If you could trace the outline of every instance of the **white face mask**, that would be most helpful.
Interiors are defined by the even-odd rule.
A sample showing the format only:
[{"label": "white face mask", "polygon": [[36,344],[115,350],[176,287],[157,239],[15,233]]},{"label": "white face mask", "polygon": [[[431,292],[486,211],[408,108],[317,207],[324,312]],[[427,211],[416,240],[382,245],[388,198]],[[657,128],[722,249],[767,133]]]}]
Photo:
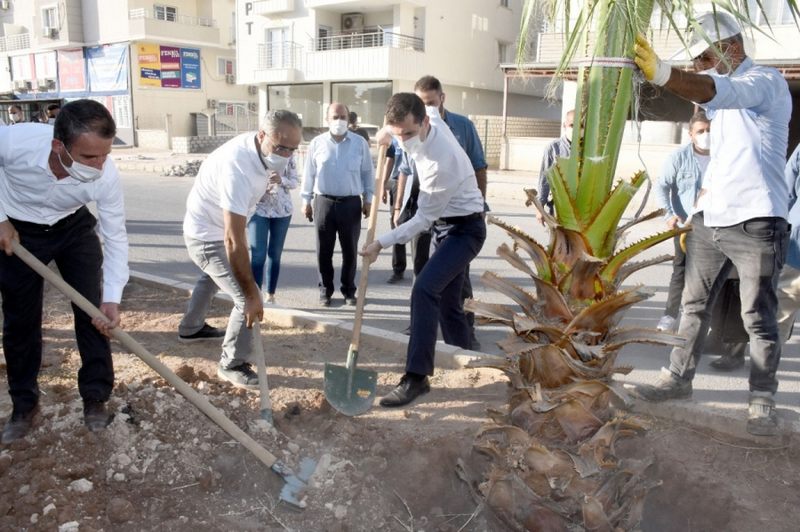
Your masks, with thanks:
[{"label": "white face mask", "polygon": [[47,122],[50,125],[54,125],[55,121],[55,118],[49,118]]},{"label": "white face mask", "polygon": [[329,120],[329,129],[331,134],[337,136],[342,136],[347,132],[348,128],[348,124],[346,120]]},{"label": "white face mask", "polygon": [[564,131],[564,135],[567,140],[571,142],[572,141],[573,133],[573,127],[571,126],[569,127],[565,127]]},{"label": "white face mask", "polygon": [[710,132],[703,132],[705,133],[698,134],[694,136],[694,143],[697,148],[701,150],[710,150],[711,142]]},{"label": "white face mask", "polygon": [[271,153],[264,158],[263,158],[266,165],[268,169],[280,175],[284,172],[289,162],[289,158],[281,156],[275,153]]},{"label": "white face mask", "polygon": [[21,114],[17,113],[12,113],[14,114],[10,114],[10,117],[13,122],[20,122],[22,118]]},{"label": "white face mask", "polygon": [[399,136],[394,138],[398,141],[398,143],[401,149],[410,155],[414,154],[422,147],[422,142],[419,134],[409,138],[404,141]]},{"label": "white face mask", "polygon": [[103,173],[102,170],[80,163],[74,160],[67,150],[66,153],[72,161],[72,166],[66,166],[61,158],[60,154],[57,154],[59,161],[63,167],[72,178],[84,183],[89,183],[95,181],[101,177]]},{"label": "white face mask", "polygon": [[439,108],[435,106],[426,106],[426,113],[429,117],[434,118],[440,118],[441,114]]}]

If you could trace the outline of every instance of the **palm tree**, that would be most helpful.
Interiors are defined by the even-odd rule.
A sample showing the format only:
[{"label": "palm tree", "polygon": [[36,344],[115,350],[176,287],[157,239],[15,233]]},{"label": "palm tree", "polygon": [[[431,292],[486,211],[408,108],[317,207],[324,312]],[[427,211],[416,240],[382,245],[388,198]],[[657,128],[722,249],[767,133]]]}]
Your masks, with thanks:
[{"label": "palm tree", "polygon": [[[474,448],[490,458],[481,474],[460,470],[463,476],[500,519],[515,530],[560,530],[578,525],[590,530],[632,529],[638,525],[648,487],[643,474],[651,461],[619,460],[613,451],[616,439],[644,430],[644,422],[611,406],[630,404],[629,395],[611,376],[632,370],[614,366],[620,348],[629,343],[681,344],[683,340],[671,333],[620,326],[625,311],[653,294],[644,287],[624,288],[621,284],[635,271],[671,258],[668,254],[636,261],[638,254],[689,229],[666,230],[620,249],[620,237],[638,223],[657,217],[661,212],[653,212],[621,225],[622,216],[637,191],[649,180],[644,171],[615,184],[614,176],[625,124],[636,87],[631,63],[636,32],[647,33],[655,6],[683,42],[696,25],[694,2],[667,0],[588,0],[584,2],[525,0],[519,50],[525,50],[525,37],[541,12],[551,21],[562,20],[566,26],[565,51],[556,75],[567,73],[575,57],[594,58],[578,67],[574,128],[570,158],[560,159],[548,173],[556,214],[552,217],[544,209],[534,190],[527,190],[527,203],[538,209],[550,231],[550,242],[545,246],[521,230],[493,217],[490,221],[508,233],[513,243],[500,245],[496,253],[531,280],[525,287],[486,271],[482,281],[514,301],[514,306],[471,301],[468,306],[485,322],[506,324],[514,333],[500,345],[506,354],[505,362],[481,364],[502,370],[510,380],[509,410],[488,412],[492,421],[477,436]],[[748,1],[712,1],[713,9],[725,9],[747,27],[752,19]],[[786,0],[797,21],[797,1]],[[613,67],[598,58],[614,58]]]}]

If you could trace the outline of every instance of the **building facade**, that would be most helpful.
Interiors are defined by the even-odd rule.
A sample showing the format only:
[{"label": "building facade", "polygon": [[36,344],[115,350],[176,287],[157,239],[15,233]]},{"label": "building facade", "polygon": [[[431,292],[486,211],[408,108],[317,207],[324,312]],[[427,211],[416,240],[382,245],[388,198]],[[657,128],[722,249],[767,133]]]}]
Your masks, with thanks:
[{"label": "building facade", "polygon": [[[300,113],[306,127],[322,127],[326,105],[332,101],[342,101],[358,114],[363,124],[381,125],[387,99],[395,92],[412,90],[417,79],[428,74],[436,76],[444,85],[447,108],[460,114],[497,116],[502,114],[504,77],[499,65],[513,60],[521,16],[522,0],[237,0],[237,75],[240,82],[259,87],[259,103],[262,108],[288,108]],[[514,85],[507,101],[509,114],[526,117],[557,117],[558,111],[542,100],[544,83]]]},{"label": "building facade", "polygon": [[1,0],[0,5],[0,63],[0,93],[4,94],[0,107],[4,109],[17,100],[30,118],[47,103],[82,98],[94,98],[107,106],[117,122],[119,142],[165,148],[170,148],[170,138],[208,133],[213,127],[231,135],[240,129],[253,129],[257,123],[257,90],[237,82],[235,60],[236,33],[234,0],[29,0]]}]

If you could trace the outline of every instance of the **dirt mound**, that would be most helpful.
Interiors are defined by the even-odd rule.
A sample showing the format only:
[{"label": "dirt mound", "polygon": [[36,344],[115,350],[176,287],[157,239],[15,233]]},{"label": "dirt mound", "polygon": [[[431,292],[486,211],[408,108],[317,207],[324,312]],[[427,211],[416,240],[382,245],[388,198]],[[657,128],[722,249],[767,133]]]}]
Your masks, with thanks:
[{"label": "dirt mound", "polygon": [[[476,502],[467,485],[456,476],[456,463],[460,458],[470,463],[482,459],[472,451],[473,436],[484,421],[486,408],[503,408],[507,387],[503,376],[492,370],[437,370],[431,393],[409,409],[395,410],[375,408],[363,416],[348,419],[332,410],[321,393],[324,361],[343,363],[350,338],[298,329],[269,328],[264,338],[275,419],[274,429],[259,419],[258,394],[233,388],[215,377],[220,346],[210,342],[187,345],[178,344],[175,331],[187,299],[181,295],[133,284],[126,289],[123,327],[262,445],[296,470],[305,456],[318,462],[306,493],[306,510],[299,512],[277,500],[283,481],[199,412],[138,359],[115,346],[116,387],[109,406],[116,416],[106,431],[90,434],[82,424],[82,404],[74,384],[79,361],[72,336],[70,308],[61,295],[47,290],[44,366],[40,378],[42,411],[29,438],[0,449],[0,529],[5,530],[331,530],[499,530],[503,527]],[[795,530],[800,502],[797,447],[764,451],[736,442],[722,442],[692,429],[657,421],[646,437],[624,442],[618,451],[631,456],[653,453],[657,459],[649,474],[665,482],[648,495],[643,530]],[[365,339],[359,351],[363,366],[379,371],[379,393],[385,393],[395,383],[404,362],[401,355],[376,348]],[[0,417],[11,412],[4,376],[0,385]],[[223,303],[214,307],[213,325],[224,325],[227,312]]]}]

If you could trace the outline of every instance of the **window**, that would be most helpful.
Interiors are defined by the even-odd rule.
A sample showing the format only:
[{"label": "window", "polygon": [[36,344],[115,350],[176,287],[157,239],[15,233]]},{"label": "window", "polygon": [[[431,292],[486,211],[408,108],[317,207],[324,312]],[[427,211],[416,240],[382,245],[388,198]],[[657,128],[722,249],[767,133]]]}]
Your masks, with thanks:
[{"label": "window", "polygon": [[500,6],[508,8],[509,6],[509,1],[507,0],[500,0]]},{"label": "window", "polygon": [[267,89],[269,110],[280,109],[289,109],[298,114],[303,122],[305,140],[309,140],[322,131],[316,129],[324,125],[323,108],[323,84],[270,85]]},{"label": "window", "polygon": [[361,126],[366,127],[382,124],[385,111],[385,104],[393,93],[391,80],[382,82],[337,82],[331,83],[331,101],[341,102],[348,106],[349,110],[357,113],[361,120]]},{"label": "window", "polygon": [[43,28],[53,28],[58,29],[60,28],[58,12],[58,8],[57,6],[42,8],[42,23]]},{"label": "window", "polygon": [[509,47],[510,47],[508,43],[498,41],[498,61],[501,65],[509,62]]},{"label": "window", "polygon": [[154,5],[154,17],[155,19],[173,22],[176,22],[177,18],[177,9],[176,7],[161,5]]},{"label": "window", "polygon": [[218,75],[221,76],[231,75],[235,74],[235,60],[230,58],[218,57]]},{"label": "window", "polygon": [[266,68],[289,68],[294,66],[292,60],[290,53],[291,49],[289,41],[289,27],[279,27],[277,28],[268,28],[266,31]]}]

